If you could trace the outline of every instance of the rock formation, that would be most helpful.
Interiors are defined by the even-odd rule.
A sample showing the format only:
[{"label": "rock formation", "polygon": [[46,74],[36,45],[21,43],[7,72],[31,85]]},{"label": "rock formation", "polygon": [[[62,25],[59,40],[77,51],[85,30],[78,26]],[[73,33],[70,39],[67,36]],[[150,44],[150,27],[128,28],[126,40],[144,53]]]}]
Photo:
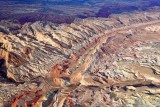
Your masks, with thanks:
[{"label": "rock formation", "polygon": [[159,90],[160,82],[160,12],[136,12],[138,13],[112,15],[108,18],[96,18],[78,19],[70,24],[54,24],[50,22],[43,22],[39,21],[32,23],[26,23],[22,25],[15,21],[4,20],[0,21],[0,81],[0,102],[1,106],[22,107],[20,106],[31,107],[42,107],[40,106],[49,107],[95,107],[99,106],[106,107],[136,106],[145,107],[152,107],[160,105],[160,88]]}]

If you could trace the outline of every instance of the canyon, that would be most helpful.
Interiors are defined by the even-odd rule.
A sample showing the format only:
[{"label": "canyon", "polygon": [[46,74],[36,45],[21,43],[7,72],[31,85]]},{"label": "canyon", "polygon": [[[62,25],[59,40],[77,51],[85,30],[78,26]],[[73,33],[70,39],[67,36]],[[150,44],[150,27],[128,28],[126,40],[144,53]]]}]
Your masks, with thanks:
[{"label": "canyon", "polygon": [[22,24],[17,21],[7,20],[1,20],[0,23],[0,106],[5,107],[11,106],[12,107],[113,107],[155,107],[160,105],[160,15],[159,11],[142,11],[144,12],[139,12],[115,14],[110,15],[108,18],[96,18],[76,19],[70,24],[58,24],[47,21],[37,21],[32,23],[30,22]]},{"label": "canyon", "polygon": [[114,14],[118,14],[126,12],[143,11],[149,10],[153,8],[156,12],[155,8],[159,8],[160,4],[160,2],[156,0],[111,0],[83,0],[4,0],[6,1],[0,0],[0,5],[1,3],[0,10],[0,20],[17,20],[22,24],[29,22],[42,21],[50,21],[50,22],[59,24],[64,23],[72,23],[75,19],[80,18],[85,19],[83,18],[94,17],[102,17],[107,18],[109,15]]}]

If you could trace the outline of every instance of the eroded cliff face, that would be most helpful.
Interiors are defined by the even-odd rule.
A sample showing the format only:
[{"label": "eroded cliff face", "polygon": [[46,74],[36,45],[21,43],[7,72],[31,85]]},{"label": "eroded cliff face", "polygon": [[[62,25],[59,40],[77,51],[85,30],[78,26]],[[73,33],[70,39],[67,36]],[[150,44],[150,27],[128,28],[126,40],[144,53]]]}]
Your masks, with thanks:
[{"label": "eroded cliff face", "polygon": [[0,69],[2,81],[0,83],[0,96],[1,106],[10,106],[14,107],[18,106],[49,107],[55,106],[56,107],[68,107],[72,106],[93,107],[100,106],[104,107],[109,106],[119,107],[124,106],[147,106],[151,107],[160,105],[160,88],[159,90],[160,82],[160,12],[141,12],[139,13],[135,13],[124,15],[113,15],[108,18],[91,18],[80,20],[80,19],[71,24],[55,24],[48,22],[43,22],[27,23],[21,26],[18,22],[6,21],[1,21],[0,32]]}]

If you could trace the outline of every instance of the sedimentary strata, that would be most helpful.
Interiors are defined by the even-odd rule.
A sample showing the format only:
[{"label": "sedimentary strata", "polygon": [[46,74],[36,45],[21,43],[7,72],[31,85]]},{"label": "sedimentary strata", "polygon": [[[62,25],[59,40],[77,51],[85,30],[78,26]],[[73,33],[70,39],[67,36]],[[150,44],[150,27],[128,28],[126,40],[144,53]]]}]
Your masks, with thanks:
[{"label": "sedimentary strata", "polygon": [[4,20],[0,22],[0,63],[1,79],[1,90],[0,94],[2,107],[11,105],[12,107],[21,106],[31,106],[36,107],[43,106],[53,107],[51,106],[60,107],[64,106],[68,107],[72,106],[93,107],[100,106],[104,107],[109,106],[159,106],[160,80],[159,81],[160,68],[160,12],[140,12],[136,13],[119,15],[113,15],[108,18],[89,18],[81,20],[80,19],[70,24],[54,24],[50,22],[43,22],[27,23],[21,26],[18,22],[6,21]]}]

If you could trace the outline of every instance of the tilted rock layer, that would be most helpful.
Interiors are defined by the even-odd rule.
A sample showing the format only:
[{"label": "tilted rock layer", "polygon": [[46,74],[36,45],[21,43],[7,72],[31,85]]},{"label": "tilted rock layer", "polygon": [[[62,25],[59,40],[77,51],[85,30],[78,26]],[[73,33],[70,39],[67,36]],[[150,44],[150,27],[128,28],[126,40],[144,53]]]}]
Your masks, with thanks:
[{"label": "tilted rock layer", "polygon": [[2,20],[0,23],[0,80],[0,102],[1,106],[21,107],[22,106],[31,107],[29,106],[38,107],[42,106],[47,107],[95,107],[99,106],[104,107],[122,107],[127,106],[154,107],[160,105],[160,27],[160,12],[140,12],[137,13],[117,15],[113,15],[108,18],[89,18],[81,20],[77,19],[73,24],[54,24],[50,22],[42,22],[28,23],[21,25],[17,22]]}]

